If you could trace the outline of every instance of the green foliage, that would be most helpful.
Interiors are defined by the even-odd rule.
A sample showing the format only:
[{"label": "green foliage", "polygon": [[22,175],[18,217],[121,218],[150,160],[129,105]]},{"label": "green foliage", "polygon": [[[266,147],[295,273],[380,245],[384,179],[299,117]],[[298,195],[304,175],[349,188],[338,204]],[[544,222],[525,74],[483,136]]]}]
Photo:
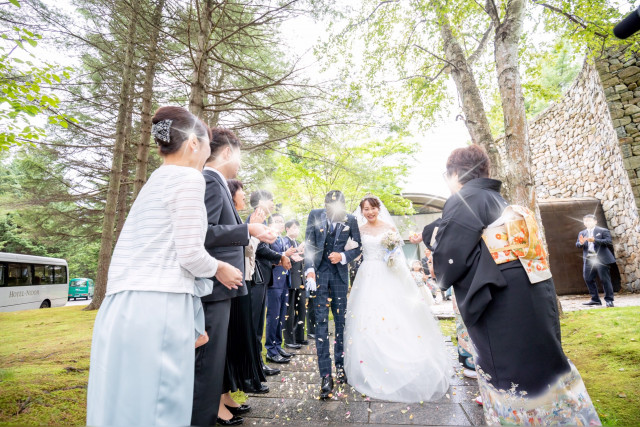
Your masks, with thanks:
[{"label": "green foliage", "polygon": [[317,139],[302,145],[290,144],[281,152],[272,151],[261,157],[261,169],[254,170],[254,175],[249,177],[249,192],[258,188],[266,188],[273,192],[277,203],[282,203],[282,210],[287,218],[296,218],[304,222],[310,210],[324,207],[324,196],[329,190],[336,189],[340,190],[345,194],[348,212],[354,211],[361,199],[368,193],[378,195],[393,214],[411,214],[413,210],[411,203],[400,196],[402,181],[409,174],[408,162],[418,147],[404,143],[401,134],[380,138],[358,136],[358,142],[354,142],[355,136],[342,134],[342,139],[329,142],[325,139]]},{"label": "green foliage", "polygon": [[99,237],[97,212],[91,215],[75,202],[72,192],[73,182],[65,178],[65,167],[58,160],[55,152],[29,147],[23,147],[10,157],[6,156],[4,162],[0,161],[0,231],[0,251],[65,258],[68,262],[71,276],[95,277],[99,247]]},{"label": "green foliage", "polygon": [[[39,140],[45,136],[45,130],[36,118],[41,116],[47,118],[48,123],[58,125],[66,128],[73,119],[63,114],[54,111],[59,105],[59,99],[48,87],[61,83],[62,79],[68,79],[70,76],[67,68],[60,70],[49,64],[36,64],[31,60],[24,60],[13,55],[18,51],[34,59],[34,55],[28,52],[27,47],[36,47],[42,36],[25,28],[14,26],[9,30],[0,32],[0,150],[4,150],[11,146]],[[18,0],[10,0],[11,5],[20,7]],[[0,15],[0,23],[5,20]]]}]

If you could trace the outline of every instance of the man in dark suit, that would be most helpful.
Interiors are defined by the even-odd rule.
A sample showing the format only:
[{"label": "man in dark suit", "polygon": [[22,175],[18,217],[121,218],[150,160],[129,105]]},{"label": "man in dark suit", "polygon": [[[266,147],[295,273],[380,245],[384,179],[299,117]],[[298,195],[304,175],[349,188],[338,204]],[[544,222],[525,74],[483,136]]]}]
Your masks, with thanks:
[{"label": "man in dark suit", "polygon": [[[252,283],[251,297],[254,327],[256,331],[257,347],[262,351],[262,339],[265,328],[266,301],[267,291],[273,280],[273,267],[277,265],[281,265],[288,270],[291,266],[289,258],[287,256],[273,250],[268,243],[261,242],[256,249],[256,269]],[[269,216],[275,212],[275,205],[273,201],[273,196],[268,190],[257,190],[250,195],[250,205],[256,210],[260,209],[266,212]],[[263,370],[266,375],[277,375],[281,371],[263,364]],[[282,359],[279,363],[288,363],[289,360]]]},{"label": "man in dark suit", "polygon": [[[263,224],[243,224],[234,206],[226,181],[236,176],[240,165],[240,143],[233,133],[224,129],[217,128],[210,131],[210,141],[211,153],[203,172],[206,184],[205,197],[209,226],[205,240],[205,246],[210,255],[218,259],[229,263],[240,270],[244,278],[244,248],[249,242],[250,236],[254,236],[265,242],[275,241],[275,235]],[[222,389],[227,343],[227,336],[231,299],[247,293],[246,286],[227,287],[213,277],[214,284],[212,294],[201,298],[205,315],[205,328],[210,340],[204,345],[196,349],[192,425],[215,425],[219,420],[217,416]]]},{"label": "man in dark suit", "polygon": [[285,225],[286,237],[284,237],[285,243],[289,247],[296,249],[290,258],[292,262],[292,267],[289,273],[289,294],[288,299],[289,303],[283,331],[285,345],[287,348],[298,349],[303,345],[307,345],[308,341],[305,338],[304,328],[306,316],[306,296],[304,276],[304,263],[302,257],[304,253],[304,245],[299,245],[297,241],[300,230],[300,224],[296,219],[288,221]]},{"label": "man in dark suit", "polygon": [[[311,288],[317,286],[316,297],[314,302],[316,319],[316,341],[319,369],[322,378],[320,396],[323,400],[329,398],[333,390],[332,366],[329,348],[328,322],[330,305],[334,316],[335,334],[334,356],[338,382],[343,384],[347,381],[343,366],[344,355],[343,336],[347,302],[348,280],[348,264],[362,253],[362,248],[358,224],[355,217],[346,213],[345,198],[341,191],[332,190],[325,197],[325,209],[317,209],[310,212],[308,219],[306,233],[305,260],[306,276]],[[350,237],[357,245],[355,249],[345,250],[345,246]]]},{"label": "man in dark suit", "polygon": [[[287,313],[290,263],[288,268],[282,265],[273,266],[271,283],[267,290],[266,336],[265,346],[267,350],[266,360],[276,363],[287,363],[293,354],[286,352],[282,347],[282,334],[283,324]],[[296,252],[295,247],[291,247],[284,239],[281,235],[284,230],[284,219],[281,214],[275,213],[269,219],[269,224],[273,230],[278,236],[275,242],[269,246],[272,250],[288,258]]]},{"label": "man in dark suit", "polygon": [[576,244],[577,247],[583,249],[583,276],[587,286],[591,295],[591,301],[582,304],[587,305],[602,305],[599,295],[596,280],[596,275],[599,279],[604,289],[606,305],[609,307],[614,307],[614,294],[611,279],[609,265],[615,263],[615,258],[611,250],[612,246],[612,240],[611,235],[608,229],[602,227],[598,227],[595,215],[589,214],[584,216],[583,221],[586,229],[580,232]]}]

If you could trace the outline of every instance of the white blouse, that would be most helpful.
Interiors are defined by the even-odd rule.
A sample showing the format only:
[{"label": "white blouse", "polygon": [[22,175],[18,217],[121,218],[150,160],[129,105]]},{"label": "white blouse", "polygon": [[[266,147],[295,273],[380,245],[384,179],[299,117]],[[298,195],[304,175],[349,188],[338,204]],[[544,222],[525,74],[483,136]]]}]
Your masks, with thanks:
[{"label": "white blouse", "polygon": [[111,295],[125,290],[166,292],[194,294],[194,277],[204,277],[209,278],[215,275],[218,265],[217,260],[209,255],[204,248],[204,241],[208,225],[206,209],[204,203],[205,183],[204,176],[194,168],[172,165],[164,165],[153,172],[132,206],[115,247],[109,270],[106,294]]}]

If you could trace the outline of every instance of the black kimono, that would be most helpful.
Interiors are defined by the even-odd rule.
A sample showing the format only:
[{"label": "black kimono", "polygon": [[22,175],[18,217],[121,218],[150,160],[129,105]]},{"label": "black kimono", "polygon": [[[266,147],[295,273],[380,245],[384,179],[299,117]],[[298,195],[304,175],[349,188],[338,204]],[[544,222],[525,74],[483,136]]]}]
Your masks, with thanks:
[{"label": "black kimono", "polygon": [[[497,265],[482,238],[483,229],[499,218],[508,204],[500,195],[501,181],[480,177],[467,182],[460,191],[449,198],[445,204],[433,254],[434,271],[443,290],[453,286],[459,309],[477,353],[476,365],[484,403],[485,416],[488,423],[527,423],[577,420],[599,421],[577,371],[563,353],[554,284],[551,278],[532,285],[524,268],[519,260]],[[528,407],[525,401],[532,397],[540,397],[550,390],[557,391],[559,378],[563,387],[576,388],[561,402],[551,402],[549,407]],[[547,414],[550,406],[564,409],[559,413]]]}]

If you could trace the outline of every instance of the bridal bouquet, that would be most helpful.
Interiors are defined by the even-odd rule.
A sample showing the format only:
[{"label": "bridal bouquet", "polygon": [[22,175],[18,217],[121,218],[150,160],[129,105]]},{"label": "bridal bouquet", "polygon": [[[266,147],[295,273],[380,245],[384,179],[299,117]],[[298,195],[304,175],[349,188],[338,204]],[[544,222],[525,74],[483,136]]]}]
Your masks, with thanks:
[{"label": "bridal bouquet", "polygon": [[382,242],[383,247],[385,248],[387,252],[384,259],[389,267],[393,267],[396,256],[398,256],[401,247],[404,243],[399,234],[393,230],[389,230],[383,235]]}]

